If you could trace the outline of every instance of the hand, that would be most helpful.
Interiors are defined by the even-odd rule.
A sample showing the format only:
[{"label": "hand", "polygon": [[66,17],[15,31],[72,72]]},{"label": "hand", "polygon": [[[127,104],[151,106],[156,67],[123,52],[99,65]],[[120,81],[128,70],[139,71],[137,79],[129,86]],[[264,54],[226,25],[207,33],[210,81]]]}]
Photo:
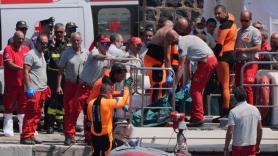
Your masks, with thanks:
[{"label": "hand", "polygon": [[235,48],[235,51],[238,52],[245,52],[245,48]]},{"label": "hand", "polygon": [[129,78],[125,80],[125,84],[124,87],[129,87],[127,88],[131,87],[131,86],[133,82],[133,78],[131,77],[129,77]]},{"label": "hand", "polygon": [[173,79],[172,76],[168,75],[166,78],[166,82],[172,84],[173,83]]},{"label": "hand", "polygon": [[224,156],[229,156],[229,149],[224,149]]},{"label": "hand", "polygon": [[126,104],[123,108],[124,111],[127,112],[129,111],[129,106],[127,105]]},{"label": "hand", "polygon": [[260,146],[258,145],[256,145],[256,152],[257,154],[261,152],[260,150]]},{"label": "hand", "polygon": [[63,91],[61,87],[57,87],[56,92],[58,95],[62,95],[63,93]]},{"label": "hand", "polygon": [[182,87],[182,89],[184,92],[188,92],[189,90],[189,86],[190,85],[186,84]]},{"label": "hand", "polygon": [[29,97],[30,98],[34,96],[36,92],[35,89],[31,88],[27,88],[26,91],[27,97]]}]

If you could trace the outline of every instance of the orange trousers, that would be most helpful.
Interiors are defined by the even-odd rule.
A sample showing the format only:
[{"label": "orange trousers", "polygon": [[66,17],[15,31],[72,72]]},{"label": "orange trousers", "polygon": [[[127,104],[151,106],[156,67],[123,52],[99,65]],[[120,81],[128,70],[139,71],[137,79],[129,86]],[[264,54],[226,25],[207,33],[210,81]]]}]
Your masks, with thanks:
[{"label": "orange trousers", "polygon": [[229,84],[230,78],[230,70],[229,63],[228,63],[224,61],[219,61],[216,67],[217,76],[218,80],[220,83],[222,87],[223,104],[222,107],[225,109],[229,109],[230,107],[230,86],[229,88],[230,82]]}]

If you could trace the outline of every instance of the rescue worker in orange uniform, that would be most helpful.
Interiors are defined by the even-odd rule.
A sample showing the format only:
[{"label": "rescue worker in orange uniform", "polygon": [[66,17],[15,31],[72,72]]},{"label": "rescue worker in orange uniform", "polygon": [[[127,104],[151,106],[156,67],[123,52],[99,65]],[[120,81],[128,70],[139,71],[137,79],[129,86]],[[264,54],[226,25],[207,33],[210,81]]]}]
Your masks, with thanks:
[{"label": "rescue worker in orange uniform", "polygon": [[[218,32],[217,43],[214,52],[218,60],[218,64],[216,68],[217,76],[218,80],[220,81],[222,92],[223,100],[222,111],[220,116],[222,117],[228,115],[230,106],[230,86],[229,88],[230,82],[230,67],[234,63],[234,59],[233,57],[234,53],[234,49],[237,35],[237,27],[234,20],[234,16],[233,15],[228,13],[225,7],[221,5],[219,5],[215,7],[215,15],[216,19],[220,22],[220,24]],[[218,118],[212,121],[217,122],[219,118]]]},{"label": "rescue worker in orange uniform", "polygon": [[112,96],[112,89],[113,83],[108,77],[104,77],[102,80],[102,84],[100,92],[100,95],[95,99],[93,99],[88,105],[88,109],[87,107],[88,113],[88,120],[90,121],[91,125],[92,140],[92,144],[94,151],[93,156],[108,156],[109,152],[111,151],[113,138],[112,133],[113,128],[113,124],[112,122],[114,109],[124,107],[129,101],[129,88],[134,80],[131,78],[127,79],[124,86],[123,98],[119,101],[115,100]]}]

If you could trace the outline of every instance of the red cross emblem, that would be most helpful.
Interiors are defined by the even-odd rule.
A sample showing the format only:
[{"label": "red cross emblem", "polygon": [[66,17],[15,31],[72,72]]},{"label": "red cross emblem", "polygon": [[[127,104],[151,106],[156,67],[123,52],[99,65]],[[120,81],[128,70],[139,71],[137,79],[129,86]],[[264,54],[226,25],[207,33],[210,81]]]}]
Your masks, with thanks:
[{"label": "red cross emblem", "polygon": [[107,28],[110,29],[113,33],[118,32],[121,28],[121,24],[119,20],[117,19],[113,19],[112,21],[107,24]]}]

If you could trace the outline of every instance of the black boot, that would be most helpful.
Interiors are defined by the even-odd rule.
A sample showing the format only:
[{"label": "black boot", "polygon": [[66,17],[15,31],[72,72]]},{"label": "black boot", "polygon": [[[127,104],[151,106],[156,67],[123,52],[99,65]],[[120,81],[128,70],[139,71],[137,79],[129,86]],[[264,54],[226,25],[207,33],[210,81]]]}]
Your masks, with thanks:
[{"label": "black boot", "polygon": [[56,120],[57,130],[59,132],[63,132],[64,131],[63,124],[63,120],[61,119],[62,120],[58,119],[60,120]]},{"label": "black boot", "polygon": [[224,108],[223,107],[220,115],[220,117],[218,117],[212,120],[212,123],[220,123],[220,120],[218,119],[223,118],[228,118],[229,113],[230,109]]},{"label": "black boot", "polygon": [[55,116],[53,115],[48,115],[48,120],[46,126],[47,124],[46,130],[47,134],[53,134],[54,132],[54,128]]},{"label": "black boot", "polygon": [[35,145],[35,141],[31,138],[24,138],[26,139],[21,138],[20,140],[20,144],[31,145]]}]

